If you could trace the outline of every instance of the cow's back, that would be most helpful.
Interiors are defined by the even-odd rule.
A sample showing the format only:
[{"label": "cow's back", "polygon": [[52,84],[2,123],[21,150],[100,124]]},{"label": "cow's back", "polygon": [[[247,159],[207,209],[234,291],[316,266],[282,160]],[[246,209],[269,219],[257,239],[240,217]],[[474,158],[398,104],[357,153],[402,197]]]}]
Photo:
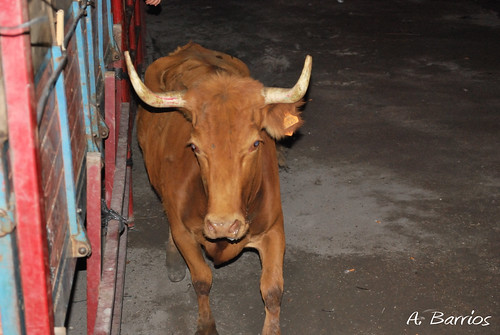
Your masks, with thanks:
[{"label": "cow's back", "polygon": [[220,71],[224,71],[233,75],[247,77],[250,75],[248,68],[243,62],[236,58],[221,52],[206,49],[199,45],[194,43],[190,43],[185,46],[179,48],[168,56],[160,58],[151,64],[146,71],[145,76],[145,83],[153,92],[161,92],[173,90],[183,90],[188,88],[205,76]]}]

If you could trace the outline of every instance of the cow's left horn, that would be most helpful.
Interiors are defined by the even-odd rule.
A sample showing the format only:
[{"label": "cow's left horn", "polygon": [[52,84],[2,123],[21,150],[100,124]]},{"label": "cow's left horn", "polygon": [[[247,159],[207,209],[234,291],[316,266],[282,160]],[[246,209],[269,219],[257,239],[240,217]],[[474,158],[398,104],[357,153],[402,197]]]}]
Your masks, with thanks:
[{"label": "cow's left horn", "polygon": [[312,57],[309,55],[307,55],[305,61],[303,69],[300,77],[297,82],[293,88],[284,88],[264,87],[262,91],[262,95],[264,96],[266,104],[281,103],[294,103],[300,100],[304,96],[306,92],[308,87],[311,74],[312,64]]},{"label": "cow's left horn", "polygon": [[153,92],[142,82],[137,73],[132,62],[128,51],[125,51],[124,54],[128,72],[129,74],[130,80],[138,96],[147,104],[154,107],[164,108],[171,107],[183,107],[185,104],[184,95],[184,91],[173,91],[162,93],[157,93]]}]

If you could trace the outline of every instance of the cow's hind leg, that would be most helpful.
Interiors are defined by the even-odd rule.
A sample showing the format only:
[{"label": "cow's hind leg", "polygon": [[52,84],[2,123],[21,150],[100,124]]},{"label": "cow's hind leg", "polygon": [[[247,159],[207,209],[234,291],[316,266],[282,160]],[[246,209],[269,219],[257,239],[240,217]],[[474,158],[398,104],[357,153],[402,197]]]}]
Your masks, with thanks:
[{"label": "cow's hind leg", "polygon": [[169,279],[173,282],[178,282],[184,279],[186,274],[186,264],[180,253],[172,237],[171,229],[169,229],[169,239],[166,246],[166,263],[168,275]]},{"label": "cow's hind leg", "polygon": [[201,247],[194,239],[190,233],[181,227],[178,231],[172,231],[173,236],[178,248],[185,260],[190,270],[193,286],[197,295],[198,305],[198,321],[196,335],[218,335],[213,317],[211,312],[209,300],[209,294],[212,283],[212,274],[211,270],[205,261]]},{"label": "cow's hind leg", "polygon": [[283,261],[285,246],[284,235],[282,229],[279,228],[269,231],[263,239],[258,247],[262,265],[262,272],[260,286],[261,293],[265,304],[265,310],[266,314],[263,328],[262,335],[275,335],[280,334],[280,310],[283,291]]}]

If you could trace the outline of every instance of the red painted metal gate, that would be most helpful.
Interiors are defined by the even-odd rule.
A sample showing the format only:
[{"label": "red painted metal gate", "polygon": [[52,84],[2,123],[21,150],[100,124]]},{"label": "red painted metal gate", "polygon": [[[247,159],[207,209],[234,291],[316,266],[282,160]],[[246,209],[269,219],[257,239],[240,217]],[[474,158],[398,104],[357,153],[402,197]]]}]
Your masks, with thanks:
[{"label": "red painted metal gate", "polygon": [[132,212],[130,168],[128,164],[132,120],[130,104],[130,92],[121,51],[130,50],[135,57],[136,65],[140,67],[143,59],[143,35],[142,0],[54,1],[0,0],[0,267],[0,334],[51,334],[65,333],[65,323],[77,258],[87,260],[87,334],[118,334],[120,330],[128,219]]}]

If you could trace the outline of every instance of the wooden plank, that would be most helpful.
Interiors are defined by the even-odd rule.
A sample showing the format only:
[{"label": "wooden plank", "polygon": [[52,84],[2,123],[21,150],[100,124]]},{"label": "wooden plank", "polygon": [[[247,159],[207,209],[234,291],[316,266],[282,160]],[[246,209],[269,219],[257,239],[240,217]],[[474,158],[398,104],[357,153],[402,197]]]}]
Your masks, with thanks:
[{"label": "wooden plank", "polygon": [[[85,130],[84,109],[82,95],[87,93],[82,89],[81,80],[85,73],[81,73],[80,61],[77,50],[76,38],[74,36],[70,41],[67,48],[68,62],[64,71],[64,83],[67,107],[68,122],[71,135],[71,149],[73,157],[73,171],[77,172],[81,171],[87,149],[87,136]],[[66,30],[75,21],[72,15],[66,24]],[[76,184],[80,176],[76,172],[73,179]]]},{"label": "wooden plank", "polygon": [[[41,179],[42,179],[43,197],[45,200],[45,212],[49,261],[50,278],[54,289],[55,276],[60,265],[67,232],[67,226],[68,218],[66,206],[67,202],[66,197],[66,189],[64,183],[64,167],[61,146],[62,142],[61,133],[61,126],[58,113],[59,105],[56,101],[54,92],[51,92],[39,124]],[[38,88],[46,86],[48,80],[54,69],[52,61],[49,61],[42,74],[38,75],[39,81],[35,84]],[[39,88],[37,91],[39,97],[41,91]]]},{"label": "wooden plank", "polygon": [[46,206],[51,212],[46,215],[47,221],[47,229],[49,248],[49,261],[51,280],[54,280],[55,273],[58,271],[65,243],[65,238],[68,231],[68,216],[66,204],[67,203],[66,194],[64,191],[64,181],[63,174],[60,174],[56,184],[57,186],[57,196],[53,198],[46,198],[46,203],[52,207]]}]

